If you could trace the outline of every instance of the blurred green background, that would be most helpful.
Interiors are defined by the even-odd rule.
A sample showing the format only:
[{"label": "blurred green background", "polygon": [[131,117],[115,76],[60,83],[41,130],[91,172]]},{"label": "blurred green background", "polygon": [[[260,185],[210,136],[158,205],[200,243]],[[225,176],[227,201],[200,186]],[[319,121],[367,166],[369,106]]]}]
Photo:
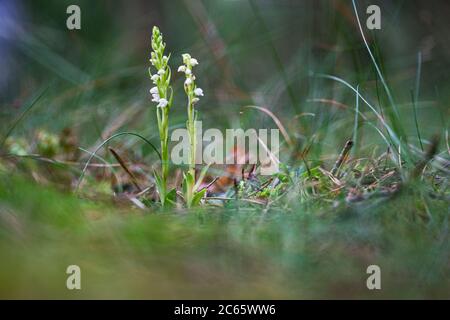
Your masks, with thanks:
[{"label": "blurred green background", "polygon": [[[274,125],[267,116],[248,110],[241,114],[243,106],[251,104],[268,107],[301,139],[319,133],[326,146],[339,148],[351,134],[350,127],[340,124],[353,121],[354,93],[343,85],[314,75],[325,74],[337,76],[360,88],[363,95],[380,108],[388,108],[387,99],[361,37],[350,1],[262,1],[232,0],[210,1],[17,1],[1,0],[1,13],[4,35],[0,40],[2,51],[1,120],[5,125],[21,113],[21,106],[43,87],[51,86],[45,95],[15,130],[17,134],[27,134],[31,128],[42,127],[54,132],[70,125],[78,130],[83,145],[94,143],[103,129],[119,114],[131,106],[140,107],[139,118],[124,125],[148,134],[155,133],[153,108],[148,91],[150,84],[147,74],[151,27],[158,24],[164,34],[168,49],[172,54],[171,64],[174,71],[181,62],[181,54],[188,51],[200,61],[197,71],[198,82],[206,94],[199,107],[201,119],[211,127],[269,127]],[[359,13],[363,26],[368,15],[364,12],[369,4],[379,4],[382,15],[382,29],[373,31],[363,28],[370,45],[390,86],[409,135],[415,136],[411,98],[411,90],[415,90],[419,51],[422,56],[420,87],[417,106],[420,129],[424,139],[442,130],[448,117],[448,73],[450,61],[449,21],[450,5],[445,1],[357,1]],[[185,125],[185,104],[180,76],[174,72],[175,104],[171,125]],[[82,14],[82,29],[70,31],[66,27],[66,9],[69,4],[79,4]],[[376,135],[363,142],[370,150],[378,141]],[[321,102],[325,99],[342,103],[344,107]],[[315,117],[294,118],[302,113],[313,113]]]}]

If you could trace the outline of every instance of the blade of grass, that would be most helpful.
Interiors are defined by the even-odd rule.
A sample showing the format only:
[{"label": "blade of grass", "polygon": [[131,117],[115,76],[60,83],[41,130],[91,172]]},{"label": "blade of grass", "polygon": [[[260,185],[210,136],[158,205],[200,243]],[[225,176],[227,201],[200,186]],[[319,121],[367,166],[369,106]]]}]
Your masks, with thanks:
[{"label": "blade of grass", "polygon": [[267,42],[271,52],[277,68],[279,71],[283,80],[290,100],[293,105],[294,109],[298,111],[297,109],[299,105],[296,96],[288,78],[284,65],[272,40],[270,36],[269,29],[266,24],[263,18],[257,5],[253,0],[249,0],[250,7],[251,7],[254,14],[260,26],[267,38]]},{"label": "blade of grass", "polygon": [[85,173],[89,164],[100,149],[111,140],[116,138],[117,137],[125,135],[130,135],[138,137],[151,146],[153,149],[157,154],[160,160],[162,160],[161,155],[155,146],[148,140],[144,137],[136,133],[130,132],[122,132],[114,135],[105,140],[96,148],[94,152],[93,151],[85,164],[85,165],[79,178],[76,186],[75,191],[78,191],[80,185],[85,175]]},{"label": "blade of grass", "polygon": [[[338,77],[332,75],[322,74],[315,74],[316,78],[317,77],[334,80],[343,84],[352,90],[372,111],[376,116],[378,119],[386,129],[388,131],[392,145],[398,145],[400,142],[396,134],[393,130],[387,123],[385,120],[371,104],[366,100],[362,94],[346,81]],[[363,117],[364,116],[360,111],[360,115]]]},{"label": "blade of grass", "polygon": [[359,85],[357,85],[356,90],[356,96],[355,113],[354,122],[353,135],[352,139],[353,141],[354,147],[352,151],[353,155],[356,151],[357,147],[357,140],[358,136],[357,133],[358,129],[359,103]]},{"label": "blade of grass", "polygon": [[359,17],[357,9],[355,0],[352,0],[352,2],[357,22],[362,38],[367,49],[370,57],[374,65],[378,75],[382,83],[387,95],[396,115],[397,118],[399,115],[398,111],[390,90],[387,84],[372,52],[369,46],[364,33],[363,30]]},{"label": "blade of grass", "polygon": [[122,159],[119,155],[113,148],[109,147],[108,148],[108,149],[119,163],[123,169],[129,176],[130,177],[132,182],[135,186],[140,193],[142,190],[142,189],[137,180],[135,176]]},{"label": "blade of grass", "polygon": [[420,82],[421,76],[422,55],[421,52],[418,52],[417,71],[415,84],[415,88],[414,95],[412,92],[412,100],[414,113],[414,117],[416,129],[420,145],[422,151],[424,150],[420,133],[417,117],[417,106],[419,99]]},{"label": "blade of grass", "polygon": [[30,101],[28,105],[25,108],[25,109],[20,115],[13,123],[9,129],[7,131],[4,136],[0,145],[0,149],[2,149],[7,139],[11,134],[18,124],[23,120],[26,115],[36,104],[43,96],[47,91],[51,85],[49,85],[39,91]]},{"label": "blade of grass", "polygon": [[414,119],[416,131],[421,149],[422,151],[424,150],[423,147],[422,141],[419,128],[417,116],[417,109],[415,97],[414,93],[411,89],[411,96],[413,108]]},{"label": "blade of grass", "polygon": [[331,173],[333,176],[337,176],[338,173],[340,168],[344,162],[345,162],[350,151],[353,146],[353,142],[352,140],[348,140],[345,145],[339,156],[334,165],[331,171]]},{"label": "blade of grass", "polygon": [[279,129],[286,141],[288,143],[290,147],[293,147],[293,143],[292,140],[287,132],[285,128],[279,119],[268,109],[263,107],[255,106],[246,106],[243,108],[251,108],[256,109],[265,113],[271,117]]},{"label": "blade of grass", "polygon": [[[90,151],[80,147],[78,149],[84,152],[85,152],[93,157],[94,157],[102,162],[110,169],[112,173],[115,177],[118,185],[120,189],[119,189],[121,193],[122,191],[122,185],[123,185],[120,177],[117,173],[114,167],[114,164],[109,163],[107,160],[95,154]],[[93,165],[89,164],[87,165],[91,166]]]},{"label": "blade of grass", "polygon": [[397,107],[390,90],[378,64],[369,46],[364,33],[359,17],[357,9],[355,0],[352,0],[353,7],[357,21],[358,26],[364,43],[367,50],[376,70],[379,77],[385,90],[394,113],[390,114],[393,127],[400,137],[402,137],[404,141],[405,147],[403,148],[405,152],[408,159],[411,159],[411,155],[407,146],[407,137],[404,132],[402,128],[401,123],[399,119],[399,113]]}]

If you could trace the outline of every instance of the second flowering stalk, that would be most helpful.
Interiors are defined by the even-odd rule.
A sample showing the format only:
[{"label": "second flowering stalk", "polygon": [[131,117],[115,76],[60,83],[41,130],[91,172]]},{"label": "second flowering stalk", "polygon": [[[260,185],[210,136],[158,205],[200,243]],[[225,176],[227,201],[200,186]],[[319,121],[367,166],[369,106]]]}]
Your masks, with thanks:
[{"label": "second flowering stalk", "polygon": [[195,83],[196,78],[193,72],[193,67],[198,65],[198,61],[187,53],[182,55],[183,63],[178,69],[178,72],[182,72],[185,74],[184,89],[188,99],[187,110],[188,118],[186,125],[188,131],[190,147],[189,152],[189,169],[187,173],[185,173],[183,186],[185,198],[188,208],[195,202],[195,198],[201,198],[201,195],[196,195],[195,171],[196,149],[196,131],[195,122],[197,118],[197,113],[195,106],[198,101],[200,96],[203,96],[203,90],[197,87]]}]

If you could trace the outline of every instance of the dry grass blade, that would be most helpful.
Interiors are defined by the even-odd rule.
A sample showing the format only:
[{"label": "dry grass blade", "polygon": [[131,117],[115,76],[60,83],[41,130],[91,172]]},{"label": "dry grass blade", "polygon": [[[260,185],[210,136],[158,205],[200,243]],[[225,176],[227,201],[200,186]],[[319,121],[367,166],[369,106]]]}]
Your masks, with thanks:
[{"label": "dry grass blade", "polygon": [[207,190],[221,177],[215,177],[209,184],[198,190],[198,192],[199,192],[205,189]]},{"label": "dry grass blade", "polygon": [[125,163],[115,150],[113,148],[109,147],[108,149],[119,163],[124,170],[130,177],[131,180],[133,184],[138,190],[140,192],[142,192],[142,189],[137,181],[136,177],[134,175],[129,169]]},{"label": "dry grass blade", "polygon": [[[264,205],[264,207],[267,203],[267,200],[257,199],[250,199],[244,198],[240,198],[237,200],[255,204]],[[227,201],[231,201],[236,200],[236,198],[224,197],[206,197],[205,200],[216,200]]]},{"label": "dry grass blade", "polygon": [[103,131],[101,135],[103,139],[110,136],[115,132],[121,128],[124,124],[131,121],[137,117],[142,111],[141,105],[136,103],[131,106],[132,107],[127,108],[108,125]]},{"label": "dry grass blade", "polygon": [[256,109],[265,113],[271,117],[279,129],[286,141],[289,145],[291,147],[295,146],[294,145],[290,137],[285,128],[281,122],[278,117],[277,117],[268,109],[263,107],[255,106],[246,106],[243,108],[251,108]]},{"label": "dry grass blade", "polygon": [[348,109],[349,107],[348,105],[341,103],[335,100],[329,99],[325,99],[320,98],[316,99],[308,99],[307,102],[311,102],[327,104],[334,106],[340,109]]},{"label": "dry grass blade", "polygon": [[345,162],[350,151],[353,146],[353,142],[352,140],[348,140],[345,145],[339,156],[332,169],[331,172],[332,175],[335,176],[337,175],[340,168],[344,162]]},{"label": "dry grass blade", "polygon": [[430,144],[427,149],[423,159],[416,165],[411,175],[412,178],[414,179],[420,176],[427,163],[431,160],[437,152],[437,150],[439,142],[439,135],[434,135],[431,140]]},{"label": "dry grass blade", "polygon": [[1,143],[0,144],[0,150],[4,145],[7,139],[11,134],[12,132],[16,127],[24,118],[28,113],[44,95],[49,88],[51,86],[47,86],[39,92],[38,92],[25,109],[13,123],[7,131],[2,139]]},{"label": "dry grass blade", "polygon": [[320,167],[318,168],[321,172],[321,173],[328,177],[336,186],[340,188],[340,187],[344,185],[334,174]]}]

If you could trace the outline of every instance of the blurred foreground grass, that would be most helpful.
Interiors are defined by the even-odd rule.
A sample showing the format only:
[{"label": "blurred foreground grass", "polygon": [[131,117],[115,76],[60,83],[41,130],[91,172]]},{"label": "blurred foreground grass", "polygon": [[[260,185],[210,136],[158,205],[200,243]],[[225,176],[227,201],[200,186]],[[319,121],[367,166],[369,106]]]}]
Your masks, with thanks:
[{"label": "blurred foreground grass", "polygon": [[[289,299],[310,298],[447,298],[450,291],[449,264],[448,218],[442,215],[429,224],[415,223],[409,219],[418,209],[414,196],[406,192],[381,205],[372,208],[353,206],[336,210],[304,211],[300,206],[296,212],[263,212],[222,208],[215,211],[200,208],[189,214],[144,214],[78,199],[74,196],[43,188],[19,177],[2,175],[0,181],[0,298],[152,298],[156,299],[193,298],[285,298]],[[67,276],[65,270],[71,264],[80,265],[82,272],[82,291],[69,291],[65,285]],[[380,265],[382,274],[382,290],[369,291],[366,287],[366,267],[372,264]],[[429,204],[429,211],[443,213],[449,209],[446,202],[436,201]]]}]

